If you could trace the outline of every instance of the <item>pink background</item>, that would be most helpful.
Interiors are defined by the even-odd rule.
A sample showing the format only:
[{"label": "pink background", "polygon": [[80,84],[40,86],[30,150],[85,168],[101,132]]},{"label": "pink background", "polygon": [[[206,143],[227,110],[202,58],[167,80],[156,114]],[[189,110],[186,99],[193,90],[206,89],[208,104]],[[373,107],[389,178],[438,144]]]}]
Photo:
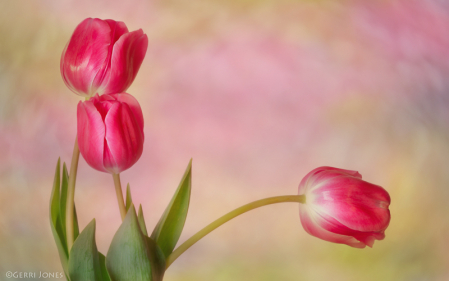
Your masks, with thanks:
[{"label": "pink background", "polygon": [[[134,167],[122,173],[122,181],[131,183],[134,202],[143,205],[147,226],[151,231],[175,190],[189,159],[193,157],[193,186],[190,209],[181,242],[221,215],[247,202],[270,196],[295,194],[301,178],[315,167],[326,165],[359,171],[367,181],[383,186],[390,194],[392,219],[384,241],[376,242],[373,249],[361,250],[329,243],[310,236],[301,228],[297,206],[291,203],[265,207],[242,216],[221,227],[191,248],[169,268],[164,281],[230,280],[234,281],[361,280],[449,280],[449,274],[449,4],[439,0],[365,1],[226,0],[110,1],[55,1],[16,0],[0,2],[0,280],[9,271],[38,272],[62,272],[49,224],[48,207],[55,165],[58,157],[69,163],[76,131],[76,106],[80,99],[65,87],[59,72],[60,55],[77,24],[87,17],[109,18],[124,21],[131,30],[142,28],[149,38],[148,52],[136,80],[128,91],[138,99],[144,112],[146,137],[143,156]],[[93,170],[81,158],[76,193],[76,203],[81,229],[94,217],[97,222],[97,243],[101,252],[106,253],[114,233],[121,223],[111,176]]]}]

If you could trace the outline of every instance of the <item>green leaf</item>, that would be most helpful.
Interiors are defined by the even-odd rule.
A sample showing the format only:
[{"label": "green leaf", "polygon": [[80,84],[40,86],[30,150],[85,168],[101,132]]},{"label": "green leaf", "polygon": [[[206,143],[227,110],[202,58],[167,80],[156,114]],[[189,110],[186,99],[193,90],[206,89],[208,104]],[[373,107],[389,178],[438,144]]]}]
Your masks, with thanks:
[{"label": "green leaf", "polygon": [[76,240],[79,234],[79,229],[77,217],[76,208],[75,203],[74,206],[74,219],[73,221],[74,225],[73,229],[74,233],[74,239]]},{"label": "green leaf", "polygon": [[142,205],[139,206],[138,216],[138,220],[140,227],[142,231],[145,236],[148,236],[145,222],[142,209]]},{"label": "green leaf", "polygon": [[111,280],[108,273],[106,266],[105,256],[101,253],[99,251],[99,258],[101,273],[102,277],[104,281],[109,281]]},{"label": "green leaf", "polygon": [[[60,159],[58,159],[50,202],[50,219],[52,231],[58,250],[60,258],[67,280],[71,280],[68,276],[68,259],[69,259],[67,243],[66,222],[67,193],[69,177],[65,163],[63,164],[62,179],[61,182],[60,167]],[[78,222],[77,219],[76,208],[74,206],[74,239],[78,238],[79,232]]]},{"label": "green leaf", "polygon": [[[63,167],[61,189],[60,201],[59,212],[59,216],[61,220],[61,224],[64,236],[64,241],[67,241],[66,224],[66,214],[67,198],[67,194],[69,177],[66,165],[67,164],[63,163]],[[76,240],[79,234],[79,228],[77,218],[76,208],[74,205],[74,217],[73,221],[74,239]]]},{"label": "green leaf", "polygon": [[164,263],[163,259],[157,263],[153,261],[159,257],[154,252],[154,245],[149,245],[148,238],[141,231],[134,206],[132,203],[122,224],[114,236],[107,254],[106,262],[106,266],[112,281],[125,281],[129,280],[136,281],[162,281],[164,271],[159,271],[159,266]]},{"label": "green leaf", "polygon": [[158,245],[162,250],[165,257],[168,257],[173,251],[177,243],[183,229],[187,215],[189,205],[191,189],[191,174],[192,160],[190,160],[182,179],[174,195],[159,221],[152,233],[151,237]]},{"label": "green leaf", "polygon": [[60,215],[60,159],[58,159],[55,174],[54,180],[53,187],[50,199],[50,224],[53,235],[56,243],[60,258],[61,263],[66,276],[68,276],[68,253],[66,241],[64,233],[64,227],[63,227]]},{"label": "green leaf", "polygon": [[149,256],[151,264],[152,264],[153,274],[154,281],[162,281],[165,272],[166,266],[165,257],[162,251],[155,241],[150,238],[146,236],[145,239],[146,237],[147,244],[150,252],[150,256]]},{"label": "green leaf", "polygon": [[66,229],[66,208],[67,198],[68,178],[69,178],[66,165],[64,162],[63,164],[62,180],[61,187],[60,204],[59,208],[59,212],[64,235],[64,240],[67,241],[66,236],[67,238]]},{"label": "green leaf", "polygon": [[130,186],[128,182],[126,193],[126,206],[125,204],[126,210],[128,210],[132,203],[132,199],[131,195]]},{"label": "green leaf", "polygon": [[82,232],[75,241],[70,251],[68,266],[71,281],[106,281],[111,279],[104,279],[103,271],[101,266],[99,253],[96,246],[95,237],[95,219],[93,219]]}]

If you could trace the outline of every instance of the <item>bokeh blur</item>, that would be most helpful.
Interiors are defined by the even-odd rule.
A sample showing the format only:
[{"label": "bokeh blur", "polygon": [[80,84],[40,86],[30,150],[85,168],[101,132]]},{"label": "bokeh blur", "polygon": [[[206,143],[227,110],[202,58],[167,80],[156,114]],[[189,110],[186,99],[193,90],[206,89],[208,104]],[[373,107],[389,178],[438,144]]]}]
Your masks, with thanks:
[{"label": "bokeh blur", "polygon": [[[384,240],[375,242],[374,247],[361,250],[326,242],[308,235],[300,225],[297,204],[287,203],[264,207],[237,218],[213,232],[190,249],[170,267],[164,280],[271,281],[306,281],[449,280],[449,3],[443,0],[194,0],[99,0],[13,0],[0,2],[0,280],[6,280],[6,271],[39,272],[62,272],[49,224],[49,201],[55,167],[58,157],[69,164],[76,132],[76,106],[80,99],[63,84],[59,69],[60,55],[77,24],[87,17],[109,18],[125,22],[130,30],[142,28],[149,38],[149,49],[136,80],[128,91],[140,101],[145,117],[145,143],[143,156],[136,165],[122,174],[122,181],[131,183],[134,202],[143,206],[148,228],[152,229],[173,194],[189,160],[193,157],[193,186],[190,210],[180,243],[221,215],[248,202],[270,196],[295,194],[300,180],[310,170],[324,165],[359,171],[367,181],[383,186],[390,194],[392,219]],[[81,229],[96,217],[98,249],[105,254],[120,221],[111,175],[93,170],[81,159],[75,199]]]}]

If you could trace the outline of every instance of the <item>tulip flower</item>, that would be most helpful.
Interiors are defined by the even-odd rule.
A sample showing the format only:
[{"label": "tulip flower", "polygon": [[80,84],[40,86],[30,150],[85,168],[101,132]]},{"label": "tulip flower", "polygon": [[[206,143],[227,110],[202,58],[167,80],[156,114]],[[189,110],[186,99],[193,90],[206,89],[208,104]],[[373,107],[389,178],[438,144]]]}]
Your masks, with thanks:
[{"label": "tulip flower", "polygon": [[148,39],[141,29],[131,32],[129,32],[125,24],[118,21],[87,18],[77,26],[70,40],[63,51],[60,64],[60,68],[63,79],[65,83],[72,91],[81,96],[86,97],[90,97],[97,93],[101,94],[118,93],[126,91],[135,78],[145,56],[148,44]]},{"label": "tulip flower", "polygon": [[390,212],[388,208],[390,203],[390,196],[382,187],[363,181],[359,172],[329,167],[320,167],[312,171],[304,177],[299,186],[299,195],[305,195],[305,203],[300,205],[300,219],[305,230],[311,235],[327,241],[344,244],[357,248],[372,247],[375,240],[382,240],[385,236],[384,232],[390,221]]},{"label": "tulip flower", "polygon": [[86,161],[90,166],[97,170],[114,174],[118,174],[134,165],[142,154],[144,138],[143,126],[144,124],[142,111],[138,102],[134,97],[126,93],[118,94],[107,94],[100,96],[98,94],[89,100],[83,102],[79,102],[77,110],[77,118],[78,122],[77,126],[79,150]]}]

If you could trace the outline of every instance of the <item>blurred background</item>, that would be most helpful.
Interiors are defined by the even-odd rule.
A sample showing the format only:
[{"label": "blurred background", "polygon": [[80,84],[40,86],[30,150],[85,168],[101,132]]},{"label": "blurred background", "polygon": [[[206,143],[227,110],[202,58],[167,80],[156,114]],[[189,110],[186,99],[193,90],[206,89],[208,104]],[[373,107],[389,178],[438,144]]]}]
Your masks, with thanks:
[{"label": "blurred background", "polygon": [[[374,248],[361,250],[326,242],[308,235],[301,227],[297,205],[290,203],[268,206],[248,213],[219,228],[191,248],[170,267],[164,280],[271,281],[445,280],[449,279],[449,3],[443,0],[364,1],[260,0],[135,0],[131,1],[45,0],[0,1],[0,279],[4,280],[6,271],[40,272],[63,272],[49,225],[49,200],[57,157],[69,163],[76,133],[76,105],[81,100],[64,85],[59,69],[60,56],[76,25],[89,16],[124,21],[130,30],[142,28],[149,38],[149,49],[138,76],[128,92],[137,97],[144,112],[146,137],[143,156],[134,167],[122,173],[122,182],[131,184],[134,203],[143,205],[148,230],[153,228],[175,191],[189,160],[193,157],[193,186],[190,209],[180,243],[221,215],[248,202],[270,196],[295,194],[300,180],[310,170],[324,165],[359,171],[367,181],[383,186],[390,194],[392,219],[384,240],[375,242]],[[121,221],[110,174],[93,171],[81,158],[75,199],[81,229],[96,217],[98,249],[105,254]]]}]

